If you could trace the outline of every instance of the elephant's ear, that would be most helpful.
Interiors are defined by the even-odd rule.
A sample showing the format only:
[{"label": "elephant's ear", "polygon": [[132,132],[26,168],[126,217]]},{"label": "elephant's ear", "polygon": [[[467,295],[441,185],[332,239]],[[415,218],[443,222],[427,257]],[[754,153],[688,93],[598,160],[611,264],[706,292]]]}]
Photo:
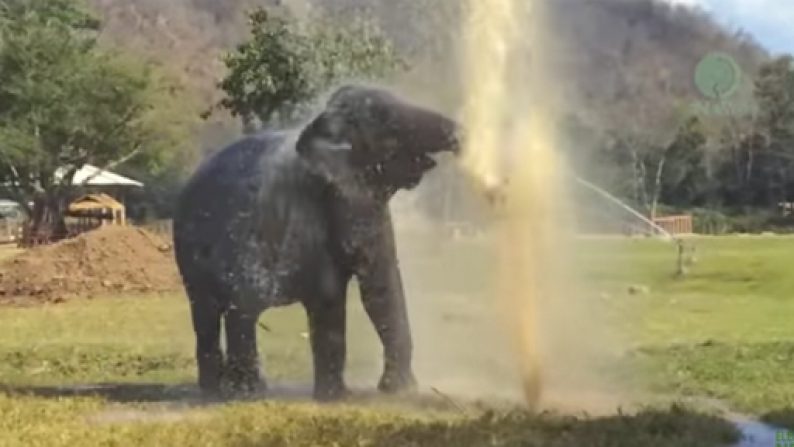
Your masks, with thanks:
[{"label": "elephant's ear", "polygon": [[306,161],[311,170],[323,177],[330,183],[339,188],[345,188],[353,181],[355,174],[350,162],[352,150],[352,144],[346,137],[342,123],[338,122],[326,112],[317,117],[302,131],[297,140],[295,148],[300,157]]},{"label": "elephant's ear", "polygon": [[383,94],[351,86],[345,86],[336,91],[328,101],[325,110],[304,129],[297,142],[298,153],[308,157],[325,156],[342,151],[349,152],[351,163],[359,168],[373,166],[390,158],[392,152],[387,144],[383,144],[382,137],[384,126],[389,121],[382,116],[390,111],[388,104],[394,99]]},{"label": "elephant's ear", "polygon": [[307,125],[300,134],[296,143],[296,150],[301,156],[310,157],[315,156],[319,152],[330,151],[328,152],[345,151],[350,151],[352,148],[352,143],[349,139],[343,122],[338,118],[324,112]]}]

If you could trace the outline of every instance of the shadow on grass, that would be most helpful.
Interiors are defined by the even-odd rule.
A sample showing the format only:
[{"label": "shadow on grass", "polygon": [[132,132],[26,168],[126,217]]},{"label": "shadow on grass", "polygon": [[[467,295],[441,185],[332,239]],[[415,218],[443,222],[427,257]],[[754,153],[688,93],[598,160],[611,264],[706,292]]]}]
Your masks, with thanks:
[{"label": "shadow on grass", "polygon": [[[531,446],[570,447],[576,446],[689,447],[726,446],[738,442],[740,434],[733,424],[723,419],[677,406],[661,410],[653,409],[634,414],[595,418],[566,416],[550,413],[534,414],[524,411],[507,409],[488,409],[483,405],[459,404],[444,396],[420,395],[387,397],[370,390],[356,390],[353,397],[340,406],[330,405],[327,412],[321,407],[283,404],[311,401],[311,387],[304,385],[275,385],[268,393],[230,401],[204,400],[195,384],[122,383],[104,383],[69,386],[22,386],[0,385],[0,392],[13,396],[32,396],[50,399],[74,397],[97,397],[119,404],[148,403],[181,410],[207,407],[229,402],[249,402],[240,406],[233,406],[217,414],[217,418],[198,422],[205,431],[198,430],[192,425],[170,425],[148,426],[142,436],[149,436],[154,445],[172,430],[184,430],[185,445],[200,445],[204,441],[191,444],[190,436],[216,436],[228,445],[243,447],[266,445],[314,446],[319,445],[360,445],[363,439],[367,445],[389,446]],[[421,417],[420,412],[445,409],[447,416]],[[409,410],[405,412],[381,411],[391,405]],[[103,416],[112,422],[115,415],[111,413]]]},{"label": "shadow on grass", "polygon": [[212,400],[204,398],[196,386],[192,384],[127,383],[99,383],[97,384],[85,384],[62,386],[27,386],[0,384],[0,392],[12,395],[21,395],[48,398],[81,397],[98,397],[113,403],[162,403],[176,401],[192,401],[198,404],[205,403],[212,403]]},{"label": "shadow on grass", "polygon": [[[279,383],[269,387],[267,391],[250,394],[212,398],[203,395],[197,386],[192,383],[169,384],[157,383],[118,383],[81,384],[64,386],[27,386],[0,384],[0,393],[55,399],[73,397],[96,397],[111,403],[126,404],[138,403],[163,404],[175,403],[193,406],[207,406],[227,403],[268,401],[287,403],[312,402],[312,384],[286,383]],[[372,389],[354,388],[350,397],[341,403],[367,406],[371,404],[396,406],[414,409],[462,412],[464,405],[467,409],[476,410],[484,408],[495,408],[496,404],[489,405],[478,403],[459,403],[446,396],[415,393],[403,395],[389,396]]]},{"label": "shadow on grass", "polygon": [[[635,415],[620,415],[592,419],[546,414],[532,414],[524,411],[490,412],[448,420],[420,420],[412,419],[368,420],[364,414],[341,414],[309,417],[298,427],[281,426],[279,430],[269,430],[233,443],[237,447],[251,447],[259,445],[360,445],[364,439],[366,444],[382,447],[415,446],[451,446],[570,447],[579,446],[602,447],[699,447],[735,445],[741,436],[732,424],[720,418],[696,413],[675,407],[667,410],[648,410]],[[305,439],[311,442],[284,443],[297,439]],[[294,415],[291,420],[300,421],[300,416]]]}]

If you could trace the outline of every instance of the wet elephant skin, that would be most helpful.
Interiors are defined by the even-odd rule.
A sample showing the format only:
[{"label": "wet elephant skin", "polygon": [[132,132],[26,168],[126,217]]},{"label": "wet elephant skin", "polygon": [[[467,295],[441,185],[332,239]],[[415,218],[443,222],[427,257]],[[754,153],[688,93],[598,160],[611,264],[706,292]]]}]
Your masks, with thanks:
[{"label": "wet elephant skin", "polygon": [[[388,202],[398,190],[414,188],[435,164],[431,154],[443,151],[458,151],[457,126],[441,114],[412,104],[384,90],[347,85],[333,93],[324,110],[302,129],[270,131],[245,138],[211,155],[197,170],[180,195],[174,219],[174,239],[177,261],[189,299],[196,342],[199,387],[209,395],[228,389],[234,392],[254,392],[265,388],[257,352],[256,323],[260,314],[268,308],[301,302],[307,314],[314,365],[314,397],[319,400],[334,400],[347,394],[343,378],[346,347],[346,289],[354,275],[358,280],[363,304],[384,346],[384,369],[378,388],[385,392],[396,392],[416,386],[411,364],[412,342]],[[225,354],[221,348],[222,326],[226,341]]]}]

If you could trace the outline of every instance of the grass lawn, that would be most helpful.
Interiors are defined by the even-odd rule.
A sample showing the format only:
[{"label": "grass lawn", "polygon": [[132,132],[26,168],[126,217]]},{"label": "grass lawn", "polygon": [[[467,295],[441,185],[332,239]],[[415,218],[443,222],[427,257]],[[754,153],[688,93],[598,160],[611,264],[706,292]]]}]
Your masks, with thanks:
[{"label": "grass lawn", "polygon": [[794,276],[790,272],[794,255],[794,239],[787,237],[725,237],[694,240],[697,247],[697,262],[685,279],[673,279],[675,253],[662,244],[645,241],[623,242],[623,249],[607,251],[621,258],[617,262],[630,267],[617,272],[594,268],[588,273],[613,290],[630,281],[646,285],[649,291],[646,295],[624,296],[609,302],[614,316],[635,341],[636,349],[632,354],[633,359],[641,362],[647,379],[654,389],[682,396],[704,396],[722,400],[736,410],[762,415],[794,407],[794,375],[790,372],[794,359]]},{"label": "grass lawn", "polygon": [[[115,297],[43,307],[0,309],[0,445],[196,445],[483,446],[693,446],[728,445],[737,436],[734,428],[719,418],[679,407],[657,407],[634,415],[585,418],[489,409],[477,404],[451,404],[445,396],[375,399],[365,396],[340,406],[317,406],[301,398],[294,402],[285,399],[198,406],[194,386],[193,339],[184,296]],[[651,392],[676,398],[716,398],[732,409],[794,426],[794,377],[789,379],[789,366],[794,358],[794,327],[787,320],[794,315],[794,275],[787,274],[794,259],[794,237],[696,238],[697,261],[683,280],[674,277],[676,255],[674,246],[651,240],[582,240],[577,243],[576,262],[585,280],[587,299],[605,313],[607,322],[628,341],[620,354],[621,363]],[[494,264],[482,242],[458,242],[449,247],[438,239],[403,238],[402,265],[415,328],[418,369],[423,378],[435,372],[454,375],[454,369],[497,364],[482,356],[492,347],[472,320],[490,306],[486,279]],[[310,361],[304,316],[299,307],[271,310],[263,315],[260,336],[267,377],[279,389],[295,388],[304,396],[310,382]],[[372,389],[379,373],[379,343],[352,293],[350,311],[348,380],[357,386]],[[445,361],[455,367],[443,372]]]}]

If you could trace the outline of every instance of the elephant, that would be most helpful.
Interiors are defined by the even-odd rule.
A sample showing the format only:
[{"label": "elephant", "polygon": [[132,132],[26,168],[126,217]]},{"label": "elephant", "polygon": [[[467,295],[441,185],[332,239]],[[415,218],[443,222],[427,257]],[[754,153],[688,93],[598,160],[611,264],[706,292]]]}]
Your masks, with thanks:
[{"label": "elephant", "polygon": [[[267,391],[257,352],[256,326],[260,314],[269,308],[301,303],[307,316],[314,372],[313,399],[320,401],[338,400],[349,394],[343,378],[346,353],[346,295],[349,282],[356,276],[363,304],[383,346],[383,372],[377,386],[382,393],[394,393],[416,389],[416,380],[411,365],[413,345],[388,202],[396,192],[417,187],[426,172],[435,167],[439,153],[459,154],[460,126],[443,114],[415,104],[387,90],[370,86],[344,85],[333,92],[322,110],[302,128],[264,131],[243,138],[204,159],[178,197],[173,224],[175,257],[189,300],[195,337],[199,388],[214,396],[230,388],[234,394]],[[220,347],[222,321],[226,340],[225,356]]]}]

